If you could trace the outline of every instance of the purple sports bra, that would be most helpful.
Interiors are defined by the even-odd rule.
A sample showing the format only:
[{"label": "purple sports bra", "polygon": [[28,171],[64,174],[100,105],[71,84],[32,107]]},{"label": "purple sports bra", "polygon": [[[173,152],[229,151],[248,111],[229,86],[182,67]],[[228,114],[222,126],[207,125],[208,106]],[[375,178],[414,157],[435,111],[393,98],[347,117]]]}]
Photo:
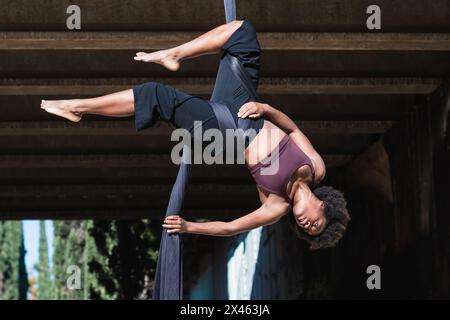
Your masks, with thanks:
[{"label": "purple sports bra", "polygon": [[310,166],[314,179],[314,167],[311,160],[295,143],[287,134],[280,142],[278,146],[278,154],[273,152],[270,154],[263,160],[250,168],[250,171],[257,185],[270,192],[280,195],[290,202],[291,202],[286,189],[289,182],[292,176],[296,170],[304,165]]}]

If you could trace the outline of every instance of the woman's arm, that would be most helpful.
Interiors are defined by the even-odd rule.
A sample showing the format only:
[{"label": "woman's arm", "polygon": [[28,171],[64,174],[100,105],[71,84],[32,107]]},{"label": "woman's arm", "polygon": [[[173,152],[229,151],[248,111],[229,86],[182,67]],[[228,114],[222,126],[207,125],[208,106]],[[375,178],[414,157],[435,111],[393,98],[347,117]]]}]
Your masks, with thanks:
[{"label": "woman's arm", "polygon": [[263,117],[277,126],[290,136],[290,137],[315,163],[315,171],[316,183],[320,182],[325,175],[326,168],[323,160],[316,150],[314,148],[310,141],[306,136],[298,127],[287,115],[268,104],[266,104],[255,102],[250,102],[243,105],[238,112],[238,116],[242,118],[258,118]]},{"label": "woman's arm", "polygon": [[243,105],[238,112],[238,116],[242,118],[256,118],[263,117],[271,122],[281,129],[293,139],[296,144],[310,157],[314,157],[318,156],[310,141],[297,126],[287,115],[273,107],[269,105],[256,102],[250,102]]},{"label": "woman's arm", "polygon": [[263,117],[271,122],[283,130],[286,134],[290,134],[295,131],[299,130],[295,122],[290,119],[287,115],[273,107],[268,104],[266,104],[255,102],[248,102],[241,107],[238,113],[238,117],[245,118],[247,117],[252,118],[258,118]]},{"label": "woman's arm", "polygon": [[256,210],[244,216],[229,222],[214,221],[210,222],[190,222],[185,220],[178,216],[170,216],[165,219],[163,227],[168,229],[168,233],[187,233],[200,234],[214,236],[232,236],[259,227],[275,223],[284,215],[289,212],[290,206],[285,202],[277,202],[267,203],[267,202]]}]

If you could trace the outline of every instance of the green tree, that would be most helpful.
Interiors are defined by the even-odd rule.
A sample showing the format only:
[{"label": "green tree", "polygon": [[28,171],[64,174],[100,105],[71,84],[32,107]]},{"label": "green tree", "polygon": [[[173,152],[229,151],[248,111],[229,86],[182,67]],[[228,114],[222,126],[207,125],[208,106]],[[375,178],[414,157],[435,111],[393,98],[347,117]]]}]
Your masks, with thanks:
[{"label": "green tree", "polygon": [[54,277],[54,288],[53,290],[55,299],[67,299],[76,300],[83,299],[83,287],[77,288],[69,287],[69,283],[72,275],[70,272],[74,269],[69,268],[78,268],[80,277],[83,277],[83,258],[85,242],[85,221],[55,221],[54,226],[54,252],[53,267]]},{"label": "green tree", "polygon": [[[151,291],[156,265],[157,249],[159,245],[159,237],[155,236],[161,232],[159,225],[148,220],[134,221],[97,221],[88,220],[79,222],[67,221],[56,221],[54,225],[55,236],[54,241],[54,272],[55,298],[60,299],[147,299],[151,298]],[[68,276],[66,270],[69,265],[76,265],[80,267],[82,288],[79,290],[71,291],[67,289],[66,283]]]},{"label": "green tree", "polygon": [[46,231],[45,221],[41,220],[40,223],[39,251],[39,259],[38,264],[36,268],[38,272],[38,281],[37,298],[40,300],[48,300],[52,298],[52,290],[51,273],[49,261],[48,250],[48,245]]},{"label": "green tree", "polygon": [[23,235],[23,226],[21,221],[0,221],[0,299],[11,300],[25,300],[27,295],[28,287],[28,277],[25,264],[25,249]]},{"label": "green tree", "polygon": [[85,285],[85,298],[92,299],[99,299],[106,300],[117,299],[120,285],[116,270],[118,261],[117,250],[117,244],[118,238],[116,226],[114,221],[89,221],[86,225],[87,238],[85,256],[85,270],[88,270]]},{"label": "green tree", "polygon": [[54,245],[53,254],[53,298],[57,300],[62,299],[62,293],[64,285],[65,274],[63,274],[63,263],[64,257],[62,253],[64,249],[65,242],[65,238],[66,226],[68,227],[65,222],[61,221],[53,221],[54,230],[54,234],[53,247]]}]

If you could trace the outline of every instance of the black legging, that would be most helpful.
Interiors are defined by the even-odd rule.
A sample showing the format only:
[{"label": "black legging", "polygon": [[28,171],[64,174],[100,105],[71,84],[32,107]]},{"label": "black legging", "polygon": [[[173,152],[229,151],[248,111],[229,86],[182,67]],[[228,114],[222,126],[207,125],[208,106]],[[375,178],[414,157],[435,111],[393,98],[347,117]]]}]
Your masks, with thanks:
[{"label": "black legging", "polygon": [[[135,123],[137,131],[150,127],[158,117],[154,116],[156,111],[160,119],[172,122],[177,127],[191,130],[195,121],[203,121],[203,131],[212,128],[218,128],[218,123],[210,106],[205,100],[199,97],[193,96],[167,85],[155,82],[149,82],[133,87],[133,91],[135,102]],[[256,88],[259,80],[260,58],[261,50],[256,36],[256,32],[250,21],[244,20],[243,24],[236,30],[223,46],[224,55],[229,54],[237,57],[249,75]],[[224,104],[230,109],[236,123],[238,118],[237,113],[240,107],[251,99],[245,89],[233,74],[228,63],[221,59],[211,100]],[[263,127],[263,119],[257,119],[251,121],[251,127],[257,132]]]}]

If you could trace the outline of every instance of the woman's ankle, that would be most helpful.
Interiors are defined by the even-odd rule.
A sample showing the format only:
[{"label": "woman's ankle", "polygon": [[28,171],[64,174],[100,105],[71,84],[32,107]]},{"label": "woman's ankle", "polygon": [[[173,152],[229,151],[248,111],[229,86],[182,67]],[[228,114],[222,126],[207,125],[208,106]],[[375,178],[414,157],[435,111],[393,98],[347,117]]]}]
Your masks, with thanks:
[{"label": "woman's ankle", "polygon": [[178,47],[173,47],[175,48],[171,48],[164,51],[167,51],[165,52],[168,58],[175,61],[179,63],[184,58],[182,50]]},{"label": "woman's ankle", "polygon": [[90,111],[86,103],[84,103],[83,99],[71,99],[73,100],[69,100],[70,109],[70,113],[71,112],[75,114],[81,115]]}]

